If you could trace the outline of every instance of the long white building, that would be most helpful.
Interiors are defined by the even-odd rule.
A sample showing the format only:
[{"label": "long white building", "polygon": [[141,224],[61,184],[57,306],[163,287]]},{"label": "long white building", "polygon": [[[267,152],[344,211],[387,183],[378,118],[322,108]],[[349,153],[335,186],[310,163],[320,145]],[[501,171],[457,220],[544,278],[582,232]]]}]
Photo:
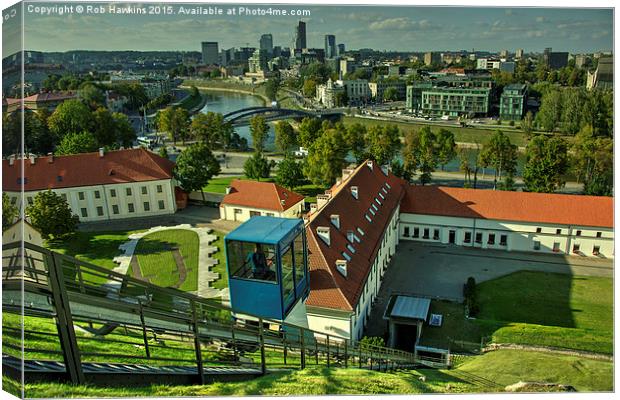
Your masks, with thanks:
[{"label": "long white building", "polygon": [[151,152],[144,149],[129,149],[106,152],[102,149],[97,152],[63,156],[28,157],[23,159],[12,157],[3,161],[3,190],[18,209],[32,204],[37,193],[42,191],[51,190],[66,199],[73,213],[79,217],[81,222],[97,221],[167,214],[173,214],[177,209],[173,171],[174,163]]},{"label": "long white building", "polygon": [[383,275],[401,240],[413,240],[500,250],[558,254],[586,257],[614,258],[613,235],[613,198],[575,195],[547,194],[452,188],[433,186],[412,186],[370,160],[355,168],[343,170],[342,178],[323,195],[317,196],[317,204],[312,204],[306,227],[308,242],[311,290],[306,304],[309,328],[335,336],[354,339],[361,338],[370,313],[372,303],[379,291]]}]

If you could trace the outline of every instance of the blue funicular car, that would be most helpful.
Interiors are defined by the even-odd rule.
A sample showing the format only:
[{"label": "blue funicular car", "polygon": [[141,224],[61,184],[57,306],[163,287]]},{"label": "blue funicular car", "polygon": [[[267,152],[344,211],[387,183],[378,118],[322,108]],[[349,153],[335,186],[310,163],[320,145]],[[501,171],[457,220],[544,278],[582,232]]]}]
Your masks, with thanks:
[{"label": "blue funicular car", "polygon": [[309,293],[309,276],[307,260],[307,248],[303,220],[262,216],[254,216],[225,237],[225,243],[231,305],[236,313],[248,313],[266,318],[284,321],[296,305],[303,304]]}]

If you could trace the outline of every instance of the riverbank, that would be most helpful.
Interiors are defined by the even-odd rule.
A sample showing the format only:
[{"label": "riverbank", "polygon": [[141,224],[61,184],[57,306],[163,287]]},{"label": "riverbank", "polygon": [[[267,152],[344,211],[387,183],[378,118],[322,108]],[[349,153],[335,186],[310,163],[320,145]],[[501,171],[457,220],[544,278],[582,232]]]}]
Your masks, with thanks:
[{"label": "riverbank", "polygon": [[260,91],[261,87],[254,87],[254,89],[247,87],[249,85],[243,85],[229,82],[215,81],[204,81],[186,80],[179,88],[189,88],[193,85],[202,91],[215,91],[237,93],[251,95],[260,98],[265,106],[271,103],[267,96]]}]

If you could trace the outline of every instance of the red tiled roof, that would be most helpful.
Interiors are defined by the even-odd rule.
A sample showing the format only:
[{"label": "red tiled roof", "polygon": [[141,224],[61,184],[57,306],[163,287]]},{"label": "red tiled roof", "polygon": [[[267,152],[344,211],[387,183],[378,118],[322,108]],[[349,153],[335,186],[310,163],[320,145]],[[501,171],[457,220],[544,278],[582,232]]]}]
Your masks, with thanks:
[{"label": "red tiled roof", "polygon": [[[386,176],[376,164],[371,170],[365,162],[358,167],[342,183],[331,188],[332,199],[314,214],[310,216],[310,221],[306,226],[308,241],[310,276],[310,293],[306,305],[320,307],[353,311],[361,295],[366,280],[380,246],[383,235],[404,194],[403,181],[390,173]],[[342,251],[347,252],[351,258],[347,266],[347,277],[342,276],[336,269],[336,260],[345,260]],[[330,243],[329,247],[317,234],[317,227],[330,227]],[[374,216],[368,210],[377,197],[383,205],[377,205],[378,210]],[[353,231],[362,243],[349,242],[347,238],[347,231]],[[340,228],[336,228],[331,222],[331,215],[339,215]],[[358,200],[353,197],[350,190],[352,186],[358,186]],[[386,189],[385,200],[378,196],[384,186]],[[355,254],[346,248],[347,243],[355,249]],[[365,217],[366,212],[372,219],[371,223]],[[364,236],[357,231],[358,227],[362,229]],[[391,188],[386,186],[386,181]]]},{"label": "red tiled roof", "polygon": [[406,195],[401,205],[401,212],[406,213],[438,215],[458,217],[490,219],[519,222],[527,222],[602,227],[613,227],[613,198],[592,196],[500,191],[477,189],[469,189],[433,186],[408,186]]},{"label": "red tiled roof", "polygon": [[[53,161],[49,163],[49,155],[36,158],[33,165],[28,158],[23,159],[25,184],[23,190],[28,191],[107,184],[116,184],[132,182],[140,182],[173,178],[171,177],[175,163],[147,150],[140,148],[111,151],[107,152],[101,158],[98,152],[63,156],[54,156]],[[23,160],[15,160],[13,166],[9,165],[9,160],[4,159],[3,164],[3,190],[10,191],[19,191],[22,186],[19,182],[21,168],[18,166]]]},{"label": "red tiled roof", "polygon": [[287,210],[304,199],[302,195],[284,188],[274,183],[235,179],[231,183],[231,188],[230,193],[223,198],[221,204],[235,205],[276,211],[282,212]]},{"label": "red tiled roof", "polygon": [[47,92],[43,93],[39,93],[29,96],[24,99],[27,102],[36,102],[57,101],[64,100],[73,99],[77,97],[75,93],[69,92]]}]

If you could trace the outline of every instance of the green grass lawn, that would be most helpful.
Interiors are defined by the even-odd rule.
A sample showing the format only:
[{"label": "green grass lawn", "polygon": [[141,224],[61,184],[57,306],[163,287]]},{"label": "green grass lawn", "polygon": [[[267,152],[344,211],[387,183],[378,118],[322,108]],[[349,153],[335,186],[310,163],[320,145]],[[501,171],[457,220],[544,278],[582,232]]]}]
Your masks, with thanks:
[{"label": "green grass lawn", "polygon": [[224,238],[225,234],[216,230],[211,233],[217,236],[217,240],[211,243],[212,246],[215,246],[219,249],[212,256],[213,258],[218,260],[218,264],[212,267],[211,271],[219,274],[219,278],[211,283],[211,287],[218,289],[223,289],[228,287],[228,277],[227,273],[225,253],[224,242]]},{"label": "green grass lawn", "polygon": [[[475,143],[485,144],[497,129],[502,129],[506,136],[510,138],[511,143],[520,146],[525,146],[526,142],[525,135],[519,131],[515,131],[499,126],[493,126],[488,129],[469,127],[465,128],[461,127],[453,127],[431,126],[432,131],[436,132],[443,128],[447,129],[453,132],[457,142]],[[356,117],[344,116],[343,121],[346,125],[359,123],[367,127],[379,125],[394,124],[398,126],[401,131],[407,131],[413,129],[420,129],[425,126],[429,126],[429,124],[418,123],[414,122],[392,122]]]},{"label": "green grass lawn", "polygon": [[[215,178],[209,181],[209,182],[203,189],[204,192],[223,194],[226,194],[226,189],[234,179],[248,179],[243,176],[233,176],[231,177],[225,177]],[[293,191],[297,192],[305,197],[306,202],[316,202],[316,198],[317,194],[322,194],[327,189],[311,183],[307,183],[293,189]],[[269,178],[267,179],[261,179],[261,182],[274,182],[274,178]]]},{"label": "green grass lawn", "polygon": [[481,356],[474,357],[469,361],[458,367],[457,371],[461,370],[467,372],[472,373],[495,382],[503,386],[511,385],[520,381],[528,381],[554,383],[572,385],[579,391],[613,391],[613,363],[607,361],[587,359],[581,357],[515,350],[499,350],[487,353]]},{"label": "green grass lawn", "polygon": [[226,189],[234,179],[244,179],[244,176],[232,176],[230,177],[225,177],[215,178],[211,179],[207,185],[203,189],[204,192],[216,193],[221,194],[226,194]]},{"label": "green grass lawn", "polygon": [[551,346],[606,353],[613,353],[613,282],[611,278],[578,276],[530,271],[521,271],[479,284],[477,289],[480,306],[479,323],[492,334],[493,342]]},{"label": "green grass lawn", "polygon": [[180,285],[179,289],[185,291],[193,291],[197,290],[199,239],[197,234],[193,231],[180,229],[171,229],[152,233],[143,237],[138,243],[135,251],[142,275],[150,280],[153,284],[165,287],[173,286],[179,282],[179,272],[172,254],[172,248],[177,248],[182,255],[187,272],[186,280]]},{"label": "green grass lawn", "polygon": [[[106,232],[76,232],[73,237],[62,242],[51,242],[46,244],[50,250],[69,255],[81,260],[85,261],[110,270],[118,266],[112,259],[121,254],[119,246],[129,240],[127,236],[141,231],[110,231]],[[106,279],[98,276],[89,276],[88,279],[92,284],[99,285],[105,283]]]},{"label": "green grass lawn", "polygon": [[432,300],[429,313],[438,314],[443,316],[442,326],[438,327],[434,327],[425,325],[422,330],[422,334],[420,344],[424,346],[443,348],[449,348],[453,351],[466,351],[475,348],[479,349],[482,331],[480,325],[473,320],[469,320],[465,318],[464,304],[441,300]]}]

